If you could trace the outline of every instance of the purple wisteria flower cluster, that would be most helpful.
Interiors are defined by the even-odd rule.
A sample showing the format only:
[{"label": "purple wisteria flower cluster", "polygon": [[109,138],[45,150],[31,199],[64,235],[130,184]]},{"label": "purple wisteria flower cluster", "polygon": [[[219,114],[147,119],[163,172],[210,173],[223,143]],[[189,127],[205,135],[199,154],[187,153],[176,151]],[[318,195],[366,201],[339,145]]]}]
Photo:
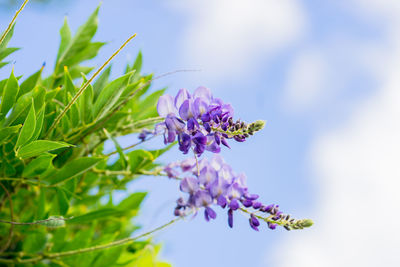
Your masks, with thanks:
[{"label": "purple wisteria flower cluster", "polygon": [[274,229],[279,225],[288,230],[305,228],[312,225],[312,220],[296,220],[281,212],[278,205],[272,204],[266,205],[258,201],[259,196],[250,193],[246,184],[246,174],[236,174],[229,165],[225,163],[221,156],[215,155],[210,161],[206,158],[198,159],[206,150],[218,154],[221,149],[221,144],[229,148],[228,139],[233,139],[238,142],[242,142],[265,126],[265,122],[260,120],[249,124],[239,120],[234,121],[233,117],[234,113],[232,106],[213,96],[207,87],[199,87],[191,94],[185,89],[181,89],[175,97],[166,94],[159,98],[157,108],[159,115],[163,118],[162,122],[157,124],[153,132],[148,131],[140,133],[139,138],[143,141],[147,140],[147,136],[163,134],[165,144],[172,143],[178,140],[179,150],[186,154],[192,150],[194,156],[178,162],[171,163],[163,168],[164,175],[180,181],[180,190],[188,194],[187,198],[179,198],[174,212],[175,216],[184,216],[204,210],[204,216],[207,221],[217,218],[216,207],[227,210],[228,220],[228,225],[233,228],[233,216],[235,212],[241,212],[248,216],[250,227],[258,232],[261,221],[265,221],[270,229]]},{"label": "purple wisteria flower cluster", "polygon": [[181,89],[174,98],[167,94],[160,97],[158,102],[157,109],[160,116],[165,118],[165,121],[156,126],[156,132],[163,132],[165,144],[174,142],[178,138],[179,148],[186,155],[191,148],[197,155],[201,155],[205,150],[217,153],[221,151],[220,144],[229,147],[227,139],[233,139],[239,142],[245,141],[249,136],[262,129],[265,123],[262,121],[257,121],[248,125],[240,120],[233,121],[234,110],[230,104],[225,104],[220,98],[214,98],[209,89],[205,87],[198,87],[192,95],[185,89]]},{"label": "purple wisteria flower cluster", "polygon": [[259,231],[260,220],[265,221],[270,229],[275,229],[277,225],[282,225],[286,230],[306,228],[310,222],[306,220],[297,220],[293,219],[279,211],[279,206],[274,204],[266,205],[258,201],[259,196],[255,194],[250,193],[246,184],[246,178],[245,174],[236,174],[229,165],[225,163],[221,156],[217,155],[210,160],[204,158],[197,163],[195,158],[189,158],[183,161],[171,163],[163,169],[170,178],[180,179],[180,190],[188,194],[187,199],[179,198],[174,213],[177,216],[185,216],[193,212],[197,213],[199,210],[204,208],[204,215],[206,220],[215,219],[217,214],[213,209],[218,206],[223,209],[227,209],[228,219],[228,225],[233,228],[233,215],[235,211],[240,211],[249,216],[249,223],[252,229]]}]

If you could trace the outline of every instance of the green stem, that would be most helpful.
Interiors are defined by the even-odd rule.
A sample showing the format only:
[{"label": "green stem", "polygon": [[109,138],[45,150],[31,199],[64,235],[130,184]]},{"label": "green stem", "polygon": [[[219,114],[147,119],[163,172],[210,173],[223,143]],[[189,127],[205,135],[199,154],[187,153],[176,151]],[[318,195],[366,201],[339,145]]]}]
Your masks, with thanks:
[{"label": "green stem", "polygon": [[14,225],[31,225],[42,224],[46,222],[55,221],[64,221],[72,219],[74,217],[64,218],[58,218],[55,217],[47,219],[43,220],[40,220],[32,222],[22,222],[8,221],[0,219],[0,223],[6,223]]},{"label": "green stem", "polygon": [[0,38],[0,46],[4,40],[14,24],[19,14],[24,8],[26,4],[27,4],[29,0],[25,0],[21,6],[16,12],[16,13],[12,19],[8,26]]}]

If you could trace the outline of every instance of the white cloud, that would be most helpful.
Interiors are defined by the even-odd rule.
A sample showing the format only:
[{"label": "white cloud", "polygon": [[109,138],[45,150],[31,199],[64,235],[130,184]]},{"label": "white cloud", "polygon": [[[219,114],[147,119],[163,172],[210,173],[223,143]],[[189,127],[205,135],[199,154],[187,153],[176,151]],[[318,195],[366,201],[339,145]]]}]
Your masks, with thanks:
[{"label": "white cloud", "polygon": [[321,96],[327,83],[328,75],[328,67],[323,54],[314,49],[310,49],[301,52],[295,57],[288,70],[286,81],[288,81],[284,87],[284,102],[285,108],[292,111],[294,110],[305,109],[315,104],[316,101],[321,99]]},{"label": "white cloud", "polygon": [[[316,138],[310,153],[312,164],[315,171],[315,182],[318,187],[318,194],[316,198],[316,213],[313,217],[316,223],[312,228],[285,240],[275,249],[279,258],[274,266],[302,267],[359,266],[367,267],[384,266],[400,266],[400,231],[398,225],[400,218],[399,208],[400,198],[400,66],[400,28],[398,23],[393,23],[394,16],[400,17],[398,1],[361,1],[364,9],[369,12],[375,10],[380,13],[382,21],[388,21],[386,33],[391,34],[381,41],[386,42],[383,46],[391,49],[382,53],[374,53],[381,56],[379,65],[375,70],[375,76],[381,83],[374,94],[369,99],[357,104],[349,119],[338,129],[324,133]],[[369,54],[364,54],[367,60]]]},{"label": "white cloud", "polygon": [[190,21],[184,33],[182,43],[182,54],[184,62],[188,64],[200,66],[208,77],[222,80],[237,74],[241,78],[246,74],[256,69],[261,61],[267,60],[269,56],[296,40],[304,33],[306,24],[303,12],[298,0],[250,0],[246,1],[238,0],[206,0],[202,1],[183,1],[175,3],[188,17]]}]

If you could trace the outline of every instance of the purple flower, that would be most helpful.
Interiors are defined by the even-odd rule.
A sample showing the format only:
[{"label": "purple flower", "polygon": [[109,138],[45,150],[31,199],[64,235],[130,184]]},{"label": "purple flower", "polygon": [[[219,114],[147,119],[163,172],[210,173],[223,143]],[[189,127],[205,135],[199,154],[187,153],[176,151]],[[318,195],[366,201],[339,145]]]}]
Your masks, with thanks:
[{"label": "purple flower", "polygon": [[233,228],[233,211],[234,210],[230,209],[228,211],[228,224],[230,228]]},{"label": "purple flower", "polygon": [[166,117],[170,114],[174,114],[176,113],[176,109],[174,105],[174,101],[171,95],[165,94],[167,95],[160,96],[159,101],[158,99],[157,110],[158,112],[161,117]]},{"label": "purple flower", "polygon": [[[233,212],[239,210],[245,211],[250,214],[249,219],[250,227],[258,232],[260,221],[253,213],[257,211],[268,214],[266,221],[270,221],[269,228],[274,229],[278,221],[287,229],[301,229],[302,225],[298,220],[294,225],[293,220],[289,221],[290,216],[285,215],[280,211],[278,205],[264,205],[258,201],[259,195],[249,193],[246,183],[246,176],[243,174],[236,174],[229,165],[224,162],[221,156],[216,155],[209,161],[205,159],[200,160],[197,165],[195,159],[187,159],[183,161],[172,163],[165,167],[164,170],[168,175],[173,175],[178,176],[177,171],[183,172],[179,176],[188,175],[181,181],[180,186],[181,191],[189,195],[186,201],[182,199],[178,200],[174,213],[178,216],[183,216],[186,212],[193,211],[197,211],[204,208],[204,215],[206,220],[215,219],[217,215],[213,207],[228,208],[228,226],[233,227]],[[192,140],[196,138],[195,136],[189,136]]]},{"label": "purple flower", "polygon": [[187,177],[183,179],[180,184],[180,190],[184,192],[192,194],[198,191],[199,189],[199,184],[197,179],[192,177]]},{"label": "purple flower", "polygon": [[215,219],[217,215],[215,211],[211,208],[210,207],[206,207],[205,210],[205,217],[206,221],[208,221],[211,219],[209,218],[214,219]]}]

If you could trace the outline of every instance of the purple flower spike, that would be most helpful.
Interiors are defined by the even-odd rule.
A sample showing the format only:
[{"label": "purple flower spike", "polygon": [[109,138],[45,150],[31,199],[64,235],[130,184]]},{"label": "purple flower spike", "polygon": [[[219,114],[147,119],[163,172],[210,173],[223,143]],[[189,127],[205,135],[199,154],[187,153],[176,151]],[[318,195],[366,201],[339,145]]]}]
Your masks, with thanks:
[{"label": "purple flower spike", "polygon": [[230,228],[233,228],[233,211],[234,210],[230,209],[228,211],[228,224]]}]

